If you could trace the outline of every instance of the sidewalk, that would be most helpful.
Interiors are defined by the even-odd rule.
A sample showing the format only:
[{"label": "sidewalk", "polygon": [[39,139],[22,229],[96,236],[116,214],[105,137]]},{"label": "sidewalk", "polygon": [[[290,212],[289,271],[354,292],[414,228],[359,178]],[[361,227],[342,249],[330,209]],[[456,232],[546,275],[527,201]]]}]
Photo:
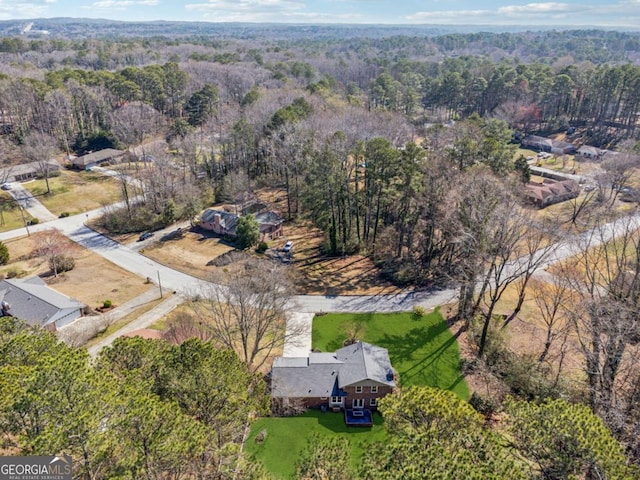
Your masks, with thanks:
[{"label": "sidewalk", "polygon": [[[186,300],[180,295],[174,294],[151,310],[143,314],[139,317],[121,328],[115,332],[89,348],[88,352],[93,358],[99,353],[101,349],[112,344],[114,340],[131,332],[148,327],[167,314]],[[157,299],[157,291],[156,296]]]}]

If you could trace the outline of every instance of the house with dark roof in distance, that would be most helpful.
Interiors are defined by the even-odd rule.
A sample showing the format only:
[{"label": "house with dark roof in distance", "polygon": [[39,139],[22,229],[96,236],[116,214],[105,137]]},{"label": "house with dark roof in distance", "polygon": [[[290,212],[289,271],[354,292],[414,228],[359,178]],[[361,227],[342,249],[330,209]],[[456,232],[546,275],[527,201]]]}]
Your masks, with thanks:
[{"label": "house with dark roof in distance", "polygon": [[123,157],[126,152],[124,151],[108,148],[71,159],[71,163],[74,168],[81,170],[86,170],[92,167],[101,165],[106,163],[119,162]]},{"label": "house with dark roof in distance", "polygon": [[527,135],[523,138],[521,143],[523,147],[527,147],[546,152],[550,152],[552,147],[552,140],[548,138],[535,135]]},{"label": "house with dark roof in distance", "polygon": [[223,236],[228,235],[234,237],[236,236],[236,231],[238,216],[232,213],[221,210],[207,209],[200,215],[200,227],[206,230],[212,231],[217,234]]},{"label": "house with dark roof in distance", "polygon": [[285,220],[273,211],[268,211],[254,215],[260,226],[260,241],[264,241],[268,239],[272,240],[276,238],[284,236],[283,225]]},{"label": "house with dark roof in distance", "polygon": [[32,326],[40,326],[48,329],[55,330],[81,317],[84,305],[79,302],[48,287],[43,280],[38,277],[34,277],[25,280],[19,279],[6,279],[0,282],[0,301],[9,305],[7,314],[25,321]]},{"label": "house with dark roof in distance", "polygon": [[[219,235],[235,237],[239,216],[235,214],[221,210],[207,209],[200,215],[200,227],[206,230],[212,231]],[[283,236],[283,227],[284,219],[274,212],[268,211],[256,215],[255,217],[260,226],[260,241],[264,241],[274,239]]]},{"label": "house with dark roof in distance", "polygon": [[394,374],[387,349],[363,342],[357,342],[330,353],[320,353],[312,352],[306,357],[279,357],[275,359],[271,372],[271,394],[273,402],[282,408],[292,404],[301,404],[304,408],[325,407],[332,409],[358,410],[363,409],[376,410],[379,399],[391,393],[395,387]]}]

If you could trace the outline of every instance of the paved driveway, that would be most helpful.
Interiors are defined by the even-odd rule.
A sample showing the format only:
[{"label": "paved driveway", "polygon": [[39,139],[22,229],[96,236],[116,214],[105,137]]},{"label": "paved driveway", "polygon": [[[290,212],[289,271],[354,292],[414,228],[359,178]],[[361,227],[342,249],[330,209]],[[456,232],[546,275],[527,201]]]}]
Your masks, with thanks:
[{"label": "paved driveway", "polygon": [[40,201],[36,198],[20,184],[14,181],[11,188],[8,192],[31,217],[38,218],[40,222],[49,222],[57,219],[58,217],[49,212],[47,208],[42,205]]}]

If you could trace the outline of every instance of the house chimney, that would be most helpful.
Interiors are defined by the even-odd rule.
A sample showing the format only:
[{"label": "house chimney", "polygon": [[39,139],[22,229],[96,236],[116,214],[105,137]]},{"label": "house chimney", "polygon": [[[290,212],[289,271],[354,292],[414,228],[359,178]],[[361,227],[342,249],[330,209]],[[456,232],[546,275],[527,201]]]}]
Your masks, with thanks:
[{"label": "house chimney", "polygon": [[221,215],[218,213],[217,212],[214,216],[214,226],[215,224],[218,228],[220,226],[221,220]]}]

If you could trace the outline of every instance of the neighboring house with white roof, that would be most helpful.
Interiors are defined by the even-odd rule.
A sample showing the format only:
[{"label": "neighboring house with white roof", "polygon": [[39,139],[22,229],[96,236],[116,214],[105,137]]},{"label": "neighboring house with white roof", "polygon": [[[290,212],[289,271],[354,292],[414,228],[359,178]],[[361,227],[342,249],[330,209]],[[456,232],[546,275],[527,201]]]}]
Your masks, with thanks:
[{"label": "neighboring house with white roof", "polygon": [[389,357],[387,349],[363,342],[357,342],[331,353],[310,353],[308,357],[276,357],[271,372],[271,394],[274,401],[284,404],[300,403],[307,408],[326,406],[333,409],[377,409],[379,399],[391,393],[396,385],[394,379],[394,373]]},{"label": "neighboring house with white roof", "polygon": [[582,145],[577,151],[576,155],[576,159],[581,159],[596,160],[600,158],[604,151],[592,146],[586,145]]},{"label": "neighboring house with white roof", "polygon": [[48,287],[40,277],[33,277],[25,280],[19,279],[6,279],[0,282],[0,301],[8,303],[8,313],[12,316],[25,321],[32,326],[39,326],[55,330],[82,316],[83,304]]}]

